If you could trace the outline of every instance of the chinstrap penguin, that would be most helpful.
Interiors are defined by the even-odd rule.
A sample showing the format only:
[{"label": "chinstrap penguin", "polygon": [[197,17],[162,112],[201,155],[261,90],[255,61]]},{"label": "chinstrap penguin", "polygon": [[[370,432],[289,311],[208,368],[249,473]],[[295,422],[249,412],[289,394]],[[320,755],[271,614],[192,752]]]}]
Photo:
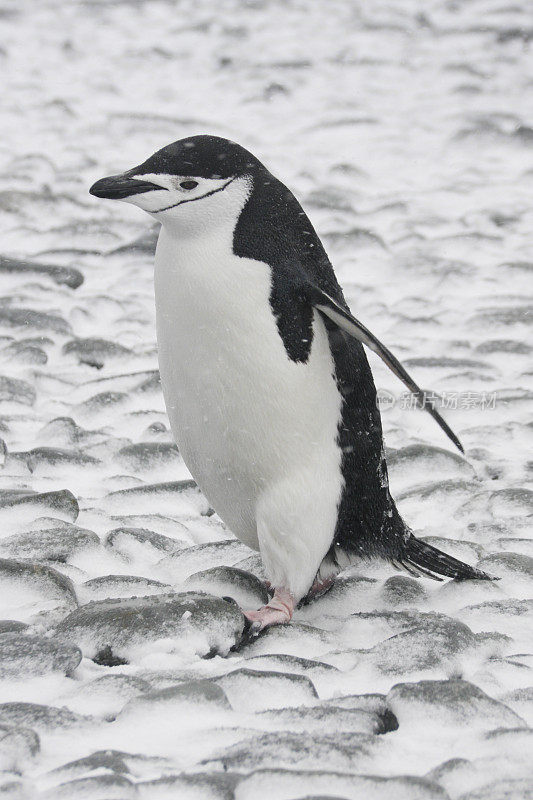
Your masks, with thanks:
[{"label": "chinstrap penguin", "polygon": [[379,557],[415,575],[481,578],[489,576],[416,539],[400,516],[390,494],[376,391],[363,344],[375,351],[416,396],[461,451],[460,442],[395,357],[351,314],[325,251],[309,219],[291,191],[242,146],[222,138],[202,134],[177,141],[155,153],[137,168],[97,181],[89,191],[97,197],[123,200],[140,207],[161,224],[155,259],[155,290],[160,373],[171,429],[187,467],[217,513],[237,537],[260,552],[274,594],[267,607],[245,612],[255,630],[291,619],[295,604],[311,593],[318,593],[339,571],[358,558]]}]

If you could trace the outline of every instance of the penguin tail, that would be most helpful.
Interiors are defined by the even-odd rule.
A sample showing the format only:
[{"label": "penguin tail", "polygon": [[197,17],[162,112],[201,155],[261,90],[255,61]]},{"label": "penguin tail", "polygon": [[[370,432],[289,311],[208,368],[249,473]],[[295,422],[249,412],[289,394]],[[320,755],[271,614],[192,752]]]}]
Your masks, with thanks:
[{"label": "penguin tail", "polygon": [[396,568],[404,570],[417,577],[425,576],[438,581],[442,580],[442,576],[462,580],[474,579],[479,580],[499,580],[499,579],[473,567],[416,538],[411,534],[407,540],[401,557],[393,560],[392,563]]}]

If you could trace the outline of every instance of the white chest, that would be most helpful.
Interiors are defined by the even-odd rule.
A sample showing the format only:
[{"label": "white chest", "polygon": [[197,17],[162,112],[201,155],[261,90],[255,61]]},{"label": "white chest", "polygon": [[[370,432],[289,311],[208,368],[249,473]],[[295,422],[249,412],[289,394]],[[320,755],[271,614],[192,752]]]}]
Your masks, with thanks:
[{"label": "white chest", "polygon": [[[267,263],[234,256],[230,246],[214,234],[177,241],[162,230],[157,248],[155,280],[159,358],[165,400],[174,436],[187,466],[218,513],[238,537],[256,546],[255,508],[264,491],[291,475],[307,474],[306,482],[320,482],[324,475],[339,474],[340,454],[336,442],[341,400],[333,376],[333,364],[324,324],[317,314],[314,321],[314,337],[310,356],[306,364],[292,362],[286,353],[270,304],[271,274]],[[313,491],[304,481],[301,491]]]}]

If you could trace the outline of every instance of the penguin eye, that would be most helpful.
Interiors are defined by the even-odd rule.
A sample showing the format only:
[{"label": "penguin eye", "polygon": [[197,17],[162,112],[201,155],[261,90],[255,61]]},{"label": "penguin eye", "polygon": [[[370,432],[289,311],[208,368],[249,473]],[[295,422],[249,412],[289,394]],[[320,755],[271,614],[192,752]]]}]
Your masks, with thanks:
[{"label": "penguin eye", "polygon": [[191,190],[197,187],[198,186],[198,182],[193,180],[185,180],[179,183],[180,187],[186,190]]}]

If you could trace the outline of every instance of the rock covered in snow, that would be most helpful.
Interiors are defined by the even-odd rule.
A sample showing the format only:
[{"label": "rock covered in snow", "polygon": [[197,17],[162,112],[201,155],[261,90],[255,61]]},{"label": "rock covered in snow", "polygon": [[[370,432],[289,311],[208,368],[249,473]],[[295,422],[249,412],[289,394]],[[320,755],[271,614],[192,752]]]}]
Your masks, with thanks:
[{"label": "rock covered in snow", "polygon": [[96,601],[115,598],[143,597],[154,594],[163,594],[171,590],[170,586],[161,582],[138,576],[128,575],[108,575],[91,579],[80,585],[78,589],[78,595],[83,602]]},{"label": "rock covered in snow", "polygon": [[1,558],[0,563],[0,582],[3,599],[3,610],[6,615],[24,620],[39,612],[61,609],[65,614],[78,606],[76,594],[72,581],[51,567],[35,562],[28,562]]},{"label": "rock covered in snow", "polygon": [[0,633],[0,678],[23,680],[34,675],[43,675],[55,672],[66,674],[73,672],[80,662],[82,657],[81,651],[74,645],[56,639],[22,633]]},{"label": "rock covered in snow", "polygon": [[38,736],[31,728],[0,721],[0,770],[8,772],[21,772],[40,750],[40,741]]},{"label": "rock covered in snow", "polygon": [[400,726],[418,726],[423,719],[427,725],[436,725],[443,729],[448,728],[452,730],[457,726],[465,725],[471,730],[489,730],[495,728],[518,728],[525,727],[525,722],[514,712],[504,704],[493,699],[472,683],[457,679],[441,681],[420,681],[416,683],[397,683],[390,691],[387,699],[391,709],[398,719]]},{"label": "rock covered in snow", "polygon": [[[188,545],[178,538],[174,539],[156,532],[142,528],[126,527],[121,527],[112,530],[106,535],[104,544],[122,557],[127,561],[138,559],[155,563],[169,553],[176,552]],[[185,534],[187,529],[178,523],[174,524],[178,537],[181,529]]]},{"label": "rock covered in snow", "polygon": [[223,689],[235,709],[245,712],[284,707],[313,702],[317,697],[316,690],[311,680],[307,677],[291,673],[261,671],[245,668],[240,668],[214,680]]},{"label": "rock covered in snow", "polygon": [[236,539],[231,539],[198,545],[170,554],[160,561],[160,566],[171,578],[174,583],[179,584],[185,581],[190,576],[198,571],[220,566],[232,566],[237,562],[249,555],[251,549]]},{"label": "rock covered in snow", "polygon": [[69,729],[92,724],[93,720],[89,717],[76,714],[66,709],[33,703],[17,702],[8,702],[0,704],[0,724],[6,723],[12,725],[34,728],[39,734],[48,733],[52,730]]},{"label": "rock covered in snow", "polygon": [[100,538],[93,532],[71,524],[59,527],[34,530],[26,533],[20,533],[0,539],[0,554],[15,559],[25,559],[39,561],[66,561],[73,555],[87,549],[97,548],[100,544]]},{"label": "rock covered in snow", "polygon": [[474,645],[475,638],[471,630],[464,624],[443,615],[421,615],[418,624],[376,644],[369,652],[369,657],[374,665],[383,673],[398,673],[424,670],[445,663],[453,662],[454,658]]},{"label": "rock covered in snow", "polygon": [[5,527],[13,525],[20,526],[35,519],[40,516],[49,516],[70,522],[75,522],[79,513],[79,507],[75,497],[68,489],[41,493],[31,492],[0,497],[0,521]]},{"label": "rock covered in snow", "polygon": [[169,648],[177,652],[194,653],[204,657],[216,653],[226,654],[240,640],[244,627],[244,618],[237,606],[209,595],[192,592],[186,592],[92,602],[78,609],[60,622],[56,629],[57,635],[76,643],[86,657],[93,658],[108,648],[115,658],[132,661],[151,651],[156,643],[166,642]]},{"label": "rock covered in snow", "polygon": [[265,584],[252,574],[235,567],[217,566],[190,575],[182,585],[189,590],[205,591],[220,597],[228,596],[233,598],[242,608],[254,609],[268,603],[269,597]]}]

